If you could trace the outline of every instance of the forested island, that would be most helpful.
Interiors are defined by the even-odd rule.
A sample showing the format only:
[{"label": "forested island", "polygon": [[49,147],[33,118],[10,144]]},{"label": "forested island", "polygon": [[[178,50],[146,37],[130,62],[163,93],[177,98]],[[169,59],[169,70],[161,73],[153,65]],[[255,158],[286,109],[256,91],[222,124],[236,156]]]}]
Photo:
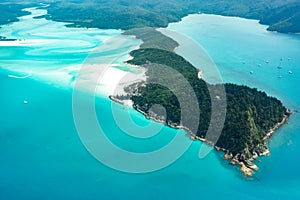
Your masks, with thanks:
[{"label": "forested island", "polygon": [[[267,96],[267,93],[245,86],[240,86],[233,84],[224,84],[226,95],[227,111],[224,126],[220,135],[214,135],[206,136],[211,120],[212,114],[211,107],[212,101],[216,101],[217,106],[221,97],[217,96],[217,91],[212,98],[208,90],[208,85],[213,90],[218,91],[219,85],[210,85],[198,76],[199,70],[182,57],[176,54],[174,50],[178,44],[173,40],[153,29],[138,29],[129,31],[124,34],[133,34],[145,41],[141,48],[131,52],[132,60],[127,61],[129,64],[141,66],[147,69],[146,75],[148,80],[144,83],[140,83],[131,85],[126,88],[127,95],[117,96],[110,97],[119,102],[129,99],[133,101],[133,107],[138,111],[142,113],[148,118],[165,124],[174,128],[182,128],[188,131],[192,139],[198,139],[211,145],[214,145],[217,150],[221,150],[225,152],[224,159],[230,159],[232,164],[237,164],[241,166],[241,170],[246,176],[251,176],[258,167],[251,162],[259,156],[269,155],[267,143],[275,130],[285,123],[291,113],[280,101],[275,98]],[[157,64],[168,66],[180,73],[188,81],[196,95],[198,101],[200,116],[193,117],[194,108],[190,107],[188,111],[189,116],[187,120],[181,120],[181,105],[177,98],[178,94],[181,96],[187,96],[185,88],[177,87],[175,91],[163,86],[159,84],[155,84],[153,80],[164,79],[167,75],[169,79],[178,80],[176,75],[168,74],[162,74],[156,68]],[[152,109],[152,105],[162,105],[166,110],[166,116],[158,110]],[[211,142],[217,139],[216,143]],[[178,81],[177,85],[182,85]],[[197,126],[197,130],[192,129]],[[212,117],[220,117],[215,115]]]}]

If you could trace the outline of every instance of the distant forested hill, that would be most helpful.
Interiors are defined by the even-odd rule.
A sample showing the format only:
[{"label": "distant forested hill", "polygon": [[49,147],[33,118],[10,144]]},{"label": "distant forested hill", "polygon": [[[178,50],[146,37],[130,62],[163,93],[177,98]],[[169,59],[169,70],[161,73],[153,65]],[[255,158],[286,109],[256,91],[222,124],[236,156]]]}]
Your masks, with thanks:
[{"label": "distant forested hill", "polygon": [[269,30],[283,32],[300,32],[300,4],[299,0],[214,0],[108,0],[67,0],[65,1],[59,1],[52,3],[48,10],[53,20],[71,22],[78,26],[105,28],[127,29],[150,26],[151,27],[166,27],[168,23],[178,21],[183,17],[189,14],[201,12],[207,13],[218,14],[229,16],[236,16],[261,20],[261,23],[270,25]]},{"label": "distant forested hill", "polygon": [[263,17],[262,18],[261,23],[267,24],[271,24],[271,26],[267,29],[272,31],[287,32],[299,32],[300,28],[300,0],[299,3],[291,4],[287,5],[271,10]]},{"label": "distant forested hill", "polygon": [[77,26],[104,28],[123,29],[125,30],[133,28],[146,27],[166,27],[171,22],[176,22],[186,15],[200,12],[230,16],[236,16],[261,20],[261,23],[270,25],[269,30],[283,32],[300,32],[300,0],[66,0],[62,1],[58,0],[28,0],[25,2],[14,0],[0,0],[0,25],[12,22],[17,21],[17,17],[26,14],[20,10],[27,6],[28,8],[28,3],[47,3],[51,5],[48,9],[50,16],[47,16],[56,21],[70,22]]}]

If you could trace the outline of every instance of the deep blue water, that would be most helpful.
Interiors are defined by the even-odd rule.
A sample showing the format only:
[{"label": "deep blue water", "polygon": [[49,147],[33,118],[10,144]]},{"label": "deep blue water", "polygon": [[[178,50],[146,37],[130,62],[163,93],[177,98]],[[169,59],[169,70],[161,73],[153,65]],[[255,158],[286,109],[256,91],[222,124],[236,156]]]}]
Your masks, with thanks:
[{"label": "deep blue water", "polygon": [[[236,168],[228,165],[222,158],[222,153],[213,151],[203,159],[198,159],[198,153],[202,143],[198,141],[192,143],[190,147],[177,161],[165,168],[151,173],[134,174],[121,172],[107,167],[92,156],[87,150],[81,141],[74,122],[72,104],[73,87],[64,87],[64,81],[58,81],[54,78],[41,78],[37,72],[32,78],[20,79],[8,77],[14,72],[33,73],[40,67],[28,65],[35,62],[25,56],[28,49],[13,46],[10,59],[1,57],[0,84],[2,95],[0,99],[1,112],[0,119],[0,199],[150,199],[269,199],[296,199],[300,197],[300,175],[298,171],[300,164],[300,159],[298,155],[300,143],[300,118],[298,114],[294,114],[287,125],[280,129],[271,140],[271,156],[263,158],[257,163],[261,169],[251,180],[244,178]],[[218,65],[224,81],[253,86],[266,91],[271,95],[278,97],[290,108],[300,110],[298,81],[300,74],[300,38],[296,35],[287,35],[265,32],[265,27],[248,20],[237,21],[233,18],[225,18],[213,16],[206,16],[202,19],[185,20],[169,27],[191,37],[204,47]],[[96,113],[100,125],[112,142],[127,151],[143,153],[150,152],[165,146],[178,134],[183,143],[190,142],[184,133],[147,120],[140,114],[131,109],[113,103],[105,96],[97,96],[95,100]],[[53,61],[47,61],[41,73],[56,72],[61,67]],[[161,130],[158,134],[147,139],[134,138],[126,133],[146,135],[153,130]],[[133,128],[131,123],[121,123],[128,113],[132,121],[138,125]],[[124,161],[112,152],[105,152],[109,159]],[[18,51],[23,52],[19,62],[12,62]],[[281,58],[283,58],[281,72],[276,68]],[[142,165],[138,162],[128,162],[128,166]],[[62,60],[62,69],[68,69],[68,64]],[[84,52],[76,62],[83,61],[86,55]],[[0,52],[7,52],[7,47],[0,47]],[[90,49],[88,44],[77,48]],[[128,47],[128,52],[136,43],[132,40],[132,46]],[[52,45],[43,45],[46,51]],[[157,161],[163,161],[166,157],[160,157]],[[113,35],[120,34],[112,30]],[[289,69],[294,74],[288,74]],[[29,104],[23,104],[24,99]],[[71,52],[72,47],[66,49]],[[45,60],[41,58],[38,63]],[[251,76],[249,70],[254,72]],[[81,101],[85,101],[84,95]]]}]

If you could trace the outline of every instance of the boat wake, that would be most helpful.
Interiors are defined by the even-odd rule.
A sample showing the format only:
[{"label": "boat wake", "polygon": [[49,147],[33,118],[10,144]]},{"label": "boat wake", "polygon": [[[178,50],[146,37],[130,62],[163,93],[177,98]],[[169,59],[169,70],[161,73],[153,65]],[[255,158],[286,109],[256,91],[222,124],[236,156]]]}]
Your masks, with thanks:
[{"label": "boat wake", "polygon": [[12,75],[8,75],[8,77],[13,78],[19,79],[23,79],[27,78],[31,76],[31,74],[29,74],[25,76],[18,76]]}]

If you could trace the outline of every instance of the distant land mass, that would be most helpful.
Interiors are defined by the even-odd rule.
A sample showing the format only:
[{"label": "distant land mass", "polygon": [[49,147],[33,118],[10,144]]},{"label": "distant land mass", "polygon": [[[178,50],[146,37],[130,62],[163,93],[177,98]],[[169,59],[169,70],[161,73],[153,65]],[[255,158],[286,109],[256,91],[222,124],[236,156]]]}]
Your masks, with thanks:
[{"label": "distant land mass", "polygon": [[23,11],[21,10],[23,9],[31,6],[32,5],[24,4],[1,4],[1,0],[0,3],[0,25],[2,25],[18,21],[18,17],[30,14],[29,12]]},{"label": "distant land mass", "polygon": [[260,20],[260,23],[269,25],[268,31],[276,31],[284,33],[295,33],[300,32],[300,4],[299,0],[204,0],[140,0],[136,1],[130,0],[76,0],[54,1],[46,0],[34,1],[30,0],[23,2],[15,0],[4,0],[0,2],[0,25],[16,21],[18,16],[29,14],[20,10],[31,4],[36,5],[40,3],[45,3],[50,5],[47,9],[49,14],[46,17],[55,21],[66,22],[70,22],[73,26],[92,27],[104,29],[121,29],[125,30],[134,28],[149,27],[165,27],[172,22],[177,22],[189,14],[201,13],[216,14],[227,16],[234,16]]},{"label": "distant land mass", "polygon": [[172,22],[179,22],[184,16],[201,12],[211,14],[216,14],[228,16],[236,16],[240,17],[260,20],[260,23],[269,25],[268,30],[286,33],[291,32],[295,33],[300,31],[300,4],[299,0],[214,0],[142,0],[135,1],[129,0],[112,0],[108,1],[104,0],[92,1],[71,0],[67,1],[59,1],[54,3],[50,2],[51,6],[47,9],[52,20],[74,23],[75,26],[94,27],[106,29],[126,29],[145,27],[165,27]]}]

